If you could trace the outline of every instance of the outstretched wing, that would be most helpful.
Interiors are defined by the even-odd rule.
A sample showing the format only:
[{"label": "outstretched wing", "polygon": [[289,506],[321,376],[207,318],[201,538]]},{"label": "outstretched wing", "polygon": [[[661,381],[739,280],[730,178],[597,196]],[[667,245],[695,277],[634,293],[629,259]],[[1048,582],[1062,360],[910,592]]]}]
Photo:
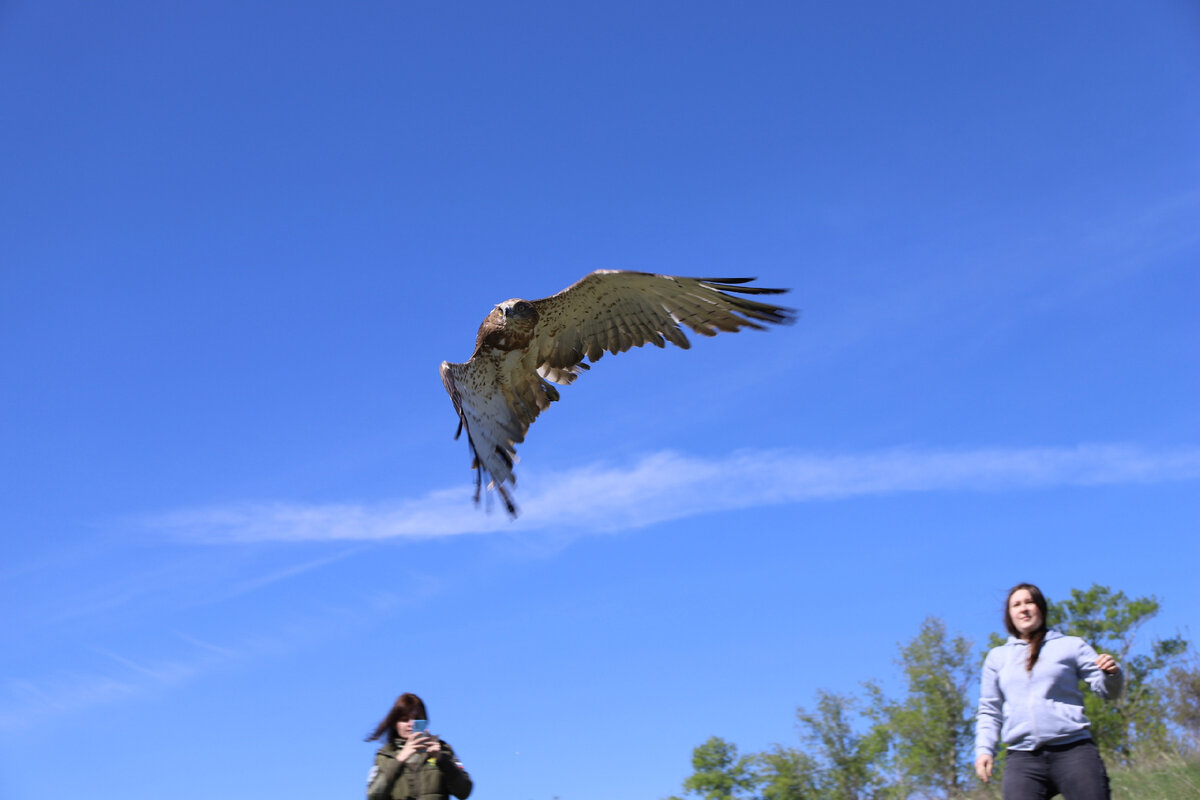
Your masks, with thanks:
[{"label": "outstretched wing", "polygon": [[539,376],[528,362],[528,355],[520,350],[476,355],[464,363],[442,363],[440,369],[443,383],[460,418],[459,432],[466,431],[474,459],[473,467],[476,471],[476,501],[478,501],[484,472],[489,476],[488,489],[498,489],[510,514],[516,514],[516,508],[505,487],[505,483],[515,484],[513,469],[516,459],[515,445],[523,441],[526,433],[538,414],[559,398],[557,390]]},{"label": "outstretched wing", "polygon": [[540,319],[529,347],[542,374],[558,383],[570,383],[579,369],[587,369],[584,358],[594,362],[606,352],[615,354],[650,343],[663,348],[667,341],[686,349],[691,346],[681,326],[708,337],[721,331],[735,332],[744,327],[763,329],[763,323],[785,324],[794,321],[794,310],[753,300],[741,295],[780,294],[788,290],[746,286],[753,278],[690,278],[629,271],[597,270],[556,295],[534,302]]}]

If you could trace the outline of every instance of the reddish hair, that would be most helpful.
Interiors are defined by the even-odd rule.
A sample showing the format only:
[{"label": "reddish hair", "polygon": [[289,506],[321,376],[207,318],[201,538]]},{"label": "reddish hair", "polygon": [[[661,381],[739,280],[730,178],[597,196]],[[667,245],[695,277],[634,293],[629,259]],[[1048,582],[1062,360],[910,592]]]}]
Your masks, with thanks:
[{"label": "reddish hair", "polygon": [[1017,638],[1023,638],[1010,617],[1010,603],[1012,596],[1018,591],[1027,590],[1040,613],[1040,626],[1030,633],[1028,639],[1030,648],[1026,667],[1027,671],[1031,672],[1039,657],[1047,630],[1047,603],[1043,594],[1037,586],[1029,583],[1020,583],[1010,589],[1006,596],[1004,607],[1003,616],[1006,629],[1011,635]]},{"label": "reddish hair", "polygon": [[390,710],[375,728],[373,732],[366,737],[365,742],[377,739],[389,739],[397,734],[395,726],[398,722],[409,721],[416,719],[429,719],[424,702],[416,695],[412,693],[404,693],[398,697]]}]

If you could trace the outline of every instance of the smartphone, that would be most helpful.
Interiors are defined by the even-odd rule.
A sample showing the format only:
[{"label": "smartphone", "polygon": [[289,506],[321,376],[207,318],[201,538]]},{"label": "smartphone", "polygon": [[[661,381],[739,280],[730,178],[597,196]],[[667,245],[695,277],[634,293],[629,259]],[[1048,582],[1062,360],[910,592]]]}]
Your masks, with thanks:
[{"label": "smartphone", "polygon": [[412,721],[412,733],[421,733],[427,731],[428,721],[424,719],[416,719]]}]

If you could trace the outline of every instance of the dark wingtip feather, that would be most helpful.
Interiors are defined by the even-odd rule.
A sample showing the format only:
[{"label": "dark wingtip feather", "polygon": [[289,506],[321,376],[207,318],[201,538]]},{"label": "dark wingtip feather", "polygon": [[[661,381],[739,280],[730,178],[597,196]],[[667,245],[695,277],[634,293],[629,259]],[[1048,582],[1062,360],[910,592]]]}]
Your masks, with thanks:
[{"label": "dark wingtip feather", "polygon": [[786,293],[791,290],[782,288],[754,287],[741,285],[757,278],[705,278],[700,280],[705,286],[722,294],[734,307],[736,311],[750,319],[745,323],[750,327],[762,329],[751,320],[775,324],[786,325],[794,323],[799,313],[796,309],[756,301],[739,295],[753,294],[760,295],[774,295]]},{"label": "dark wingtip feather", "polygon": [[496,487],[504,502],[507,511],[511,518],[516,519],[519,514],[518,509],[511,497],[503,485],[497,483]]},{"label": "dark wingtip feather", "polygon": [[742,285],[758,279],[756,277],[742,278],[698,278],[699,281],[710,286],[715,289],[744,294],[780,294],[787,293],[791,289],[750,286]]},{"label": "dark wingtip feather", "polygon": [[504,449],[497,445],[494,448],[495,453],[500,456],[510,470],[514,467],[514,462],[511,456]]}]

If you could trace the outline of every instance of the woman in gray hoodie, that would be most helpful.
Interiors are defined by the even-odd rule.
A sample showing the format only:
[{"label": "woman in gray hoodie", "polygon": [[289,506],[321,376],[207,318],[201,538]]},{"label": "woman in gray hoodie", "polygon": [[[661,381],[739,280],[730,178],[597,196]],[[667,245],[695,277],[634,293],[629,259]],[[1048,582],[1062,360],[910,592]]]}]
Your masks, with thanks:
[{"label": "woman in gray hoodie", "polygon": [[1004,618],[1010,637],[1006,643],[989,651],[983,667],[976,733],[976,773],[985,783],[991,777],[997,743],[1002,740],[1008,747],[1002,789],[1004,800],[1043,800],[1061,792],[1067,800],[1110,800],[1107,774],[1090,732],[1078,683],[1081,679],[1099,696],[1113,700],[1123,689],[1123,673],[1111,655],[1098,653],[1079,637],[1066,636],[1046,628],[1047,603],[1038,587],[1024,582],[1012,588],[1006,598]]}]

